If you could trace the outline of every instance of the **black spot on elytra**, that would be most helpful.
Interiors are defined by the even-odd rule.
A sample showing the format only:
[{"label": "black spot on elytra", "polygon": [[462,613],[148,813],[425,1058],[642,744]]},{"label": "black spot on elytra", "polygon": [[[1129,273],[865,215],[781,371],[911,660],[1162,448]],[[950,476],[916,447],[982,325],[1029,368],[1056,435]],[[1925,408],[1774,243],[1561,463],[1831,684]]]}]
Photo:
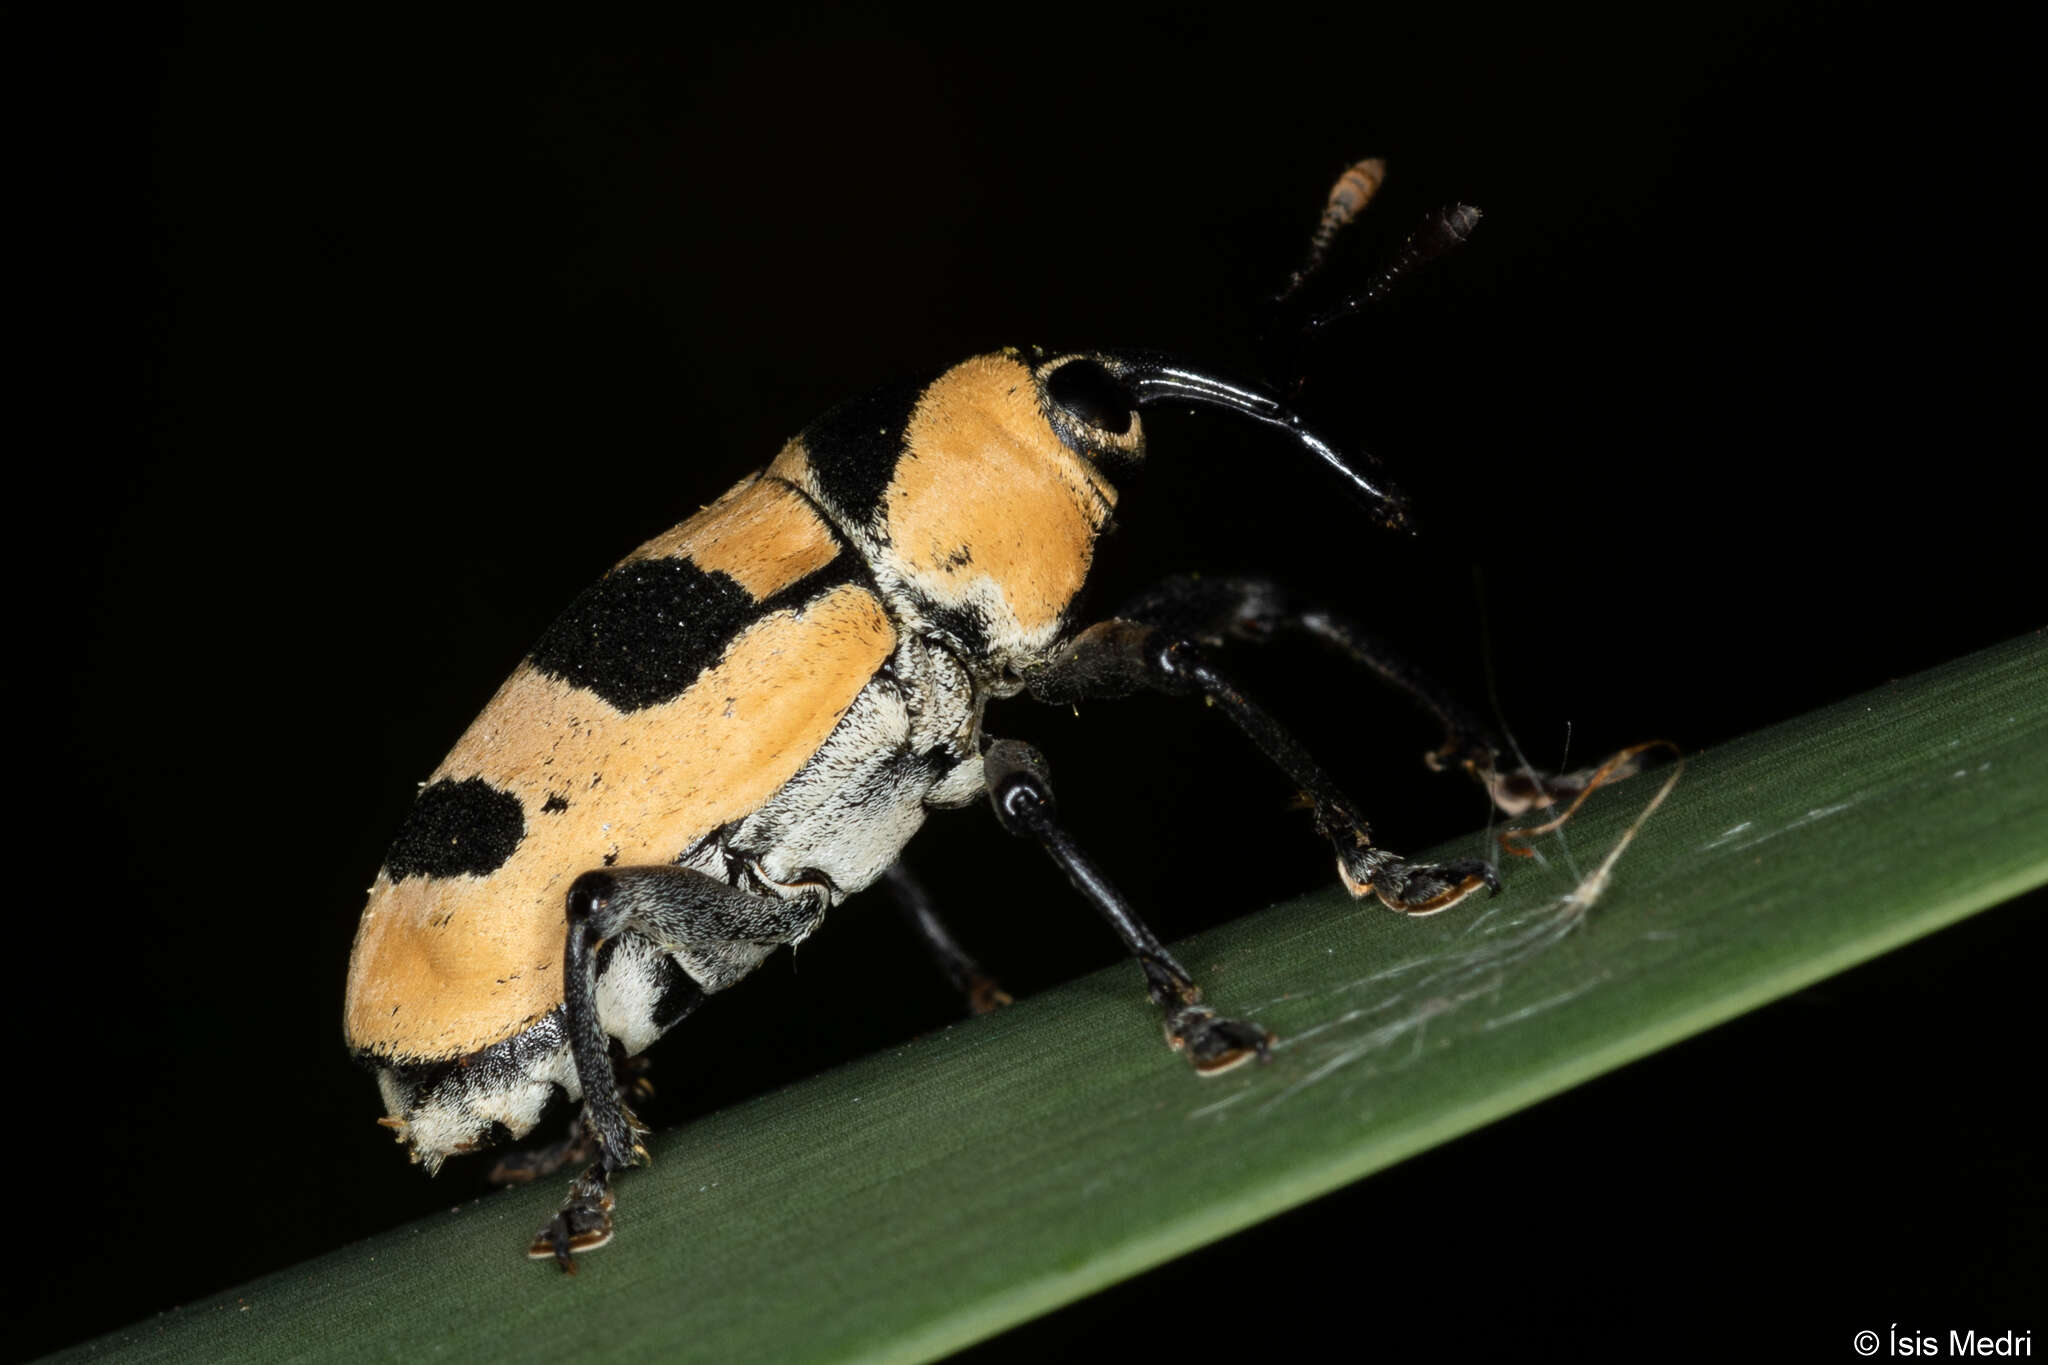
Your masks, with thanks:
[{"label": "black spot on elytra", "polygon": [[477,777],[458,782],[446,778],[422,789],[386,858],[385,866],[394,882],[413,876],[438,877],[488,874],[504,864],[512,855],[525,834],[523,807],[517,798]]},{"label": "black spot on elytra", "polygon": [[562,795],[550,793],[543,805],[541,812],[551,814],[566,812],[569,808],[569,803]]},{"label": "black spot on elytra", "polygon": [[532,661],[541,671],[591,691],[628,713],[675,699],[720,657],[736,632],[757,614],[754,599],[724,572],[707,572],[685,558],[660,558],[622,565],[579,596],[543,636],[532,652]]},{"label": "black spot on elytra", "polygon": [[875,390],[834,407],[807,427],[801,437],[820,492],[848,522],[870,524],[880,521],[882,500],[904,450],[904,431],[926,383],[898,382]]}]

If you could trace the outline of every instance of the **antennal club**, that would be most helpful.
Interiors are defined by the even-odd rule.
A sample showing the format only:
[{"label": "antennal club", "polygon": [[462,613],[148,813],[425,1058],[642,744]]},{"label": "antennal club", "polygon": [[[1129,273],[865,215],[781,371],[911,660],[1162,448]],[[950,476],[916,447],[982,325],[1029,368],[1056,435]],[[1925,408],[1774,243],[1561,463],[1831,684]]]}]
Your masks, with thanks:
[{"label": "antennal club", "polygon": [[1363,213],[1385,183],[1386,163],[1379,157],[1365,158],[1346,169],[1333,185],[1303,262],[1269,303],[1270,320],[1259,336],[1258,347],[1268,378],[1291,397],[1299,395],[1306,380],[1298,360],[1308,342],[1324,328],[1385,298],[1411,273],[1467,241],[1481,217],[1479,209],[1461,202],[1432,212],[1406,240],[1391,262],[1378,272],[1364,288],[1331,307],[1307,313],[1297,296],[1323,269],[1335,240]]},{"label": "antennal club", "polygon": [[1275,304],[1284,303],[1323,267],[1330,247],[1345,228],[1361,214],[1378,192],[1385,180],[1386,166],[1383,159],[1371,156],[1347,168],[1332,187],[1303,264],[1293,272],[1287,284],[1274,299]]},{"label": "antennal club", "polygon": [[1387,296],[1400,282],[1417,269],[1467,242],[1482,216],[1478,208],[1460,203],[1436,210],[1411,234],[1395,257],[1362,290],[1337,305],[1311,316],[1302,326],[1305,334],[1367,307]]}]

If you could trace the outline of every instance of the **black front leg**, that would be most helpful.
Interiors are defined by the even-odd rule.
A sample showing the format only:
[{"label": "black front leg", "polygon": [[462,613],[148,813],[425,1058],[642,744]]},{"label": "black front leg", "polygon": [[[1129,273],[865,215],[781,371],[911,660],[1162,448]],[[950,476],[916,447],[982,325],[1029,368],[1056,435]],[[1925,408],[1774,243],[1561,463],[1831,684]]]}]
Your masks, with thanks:
[{"label": "black front leg", "polygon": [[1365,668],[1432,715],[1443,725],[1443,741],[1424,760],[1434,770],[1460,769],[1482,784],[1502,814],[1512,817],[1572,800],[1598,781],[1617,780],[1638,770],[1634,761],[1566,774],[1542,773],[1516,761],[1499,734],[1409,659],[1354,621],[1324,608],[1300,604],[1277,583],[1265,579],[1178,574],[1126,604],[1117,617],[1153,627],[1170,636],[1216,647],[1231,642],[1267,643],[1287,635],[1305,637]]},{"label": "black front leg", "polygon": [[1256,1024],[1225,1019],[1203,1003],[1200,988],[1058,821],[1045,761],[1030,746],[1018,741],[996,740],[983,756],[987,788],[998,819],[1010,833],[1036,841],[1119,935],[1143,972],[1150,997],[1163,1010],[1167,1043],[1176,1050],[1185,1051],[1202,1075],[1220,1074],[1255,1057],[1269,1061],[1273,1036]]},{"label": "black front leg", "polygon": [[1446,909],[1481,886],[1497,892],[1500,884],[1491,864],[1467,858],[1442,864],[1412,863],[1372,844],[1369,825],[1302,746],[1273,717],[1246,697],[1204,654],[1194,641],[1144,622],[1114,618],[1085,630],[1048,666],[1029,674],[1026,681],[1035,698],[1059,704],[1150,689],[1173,695],[1201,695],[1232,719],[1294,782],[1311,805],[1317,830],[1329,839],[1336,854],[1340,879],[1354,897],[1372,892],[1390,909],[1415,916]]}]

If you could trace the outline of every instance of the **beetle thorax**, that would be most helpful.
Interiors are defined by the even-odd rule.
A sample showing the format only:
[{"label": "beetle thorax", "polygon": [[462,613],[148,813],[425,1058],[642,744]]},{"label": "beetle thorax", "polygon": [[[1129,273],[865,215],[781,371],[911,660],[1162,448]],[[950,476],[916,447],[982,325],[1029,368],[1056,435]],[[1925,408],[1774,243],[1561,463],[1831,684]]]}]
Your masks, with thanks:
[{"label": "beetle thorax", "polygon": [[983,679],[993,682],[1040,658],[1057,643],[1092,564],[1094,542],[1110,519],[1117,492],[1091,463],[1067,447],[1048,420],[1031,369],[1014,354],[998,353],[963,361],[920,390],[902,423],[886,483],[867,506],[850,506],[838,473],[845,463],[839,452],[811,448],[827,438],[815,428],[786,448],[770,471],[818,497],[859,547],[899,620],[912,631],[944,637]]}]

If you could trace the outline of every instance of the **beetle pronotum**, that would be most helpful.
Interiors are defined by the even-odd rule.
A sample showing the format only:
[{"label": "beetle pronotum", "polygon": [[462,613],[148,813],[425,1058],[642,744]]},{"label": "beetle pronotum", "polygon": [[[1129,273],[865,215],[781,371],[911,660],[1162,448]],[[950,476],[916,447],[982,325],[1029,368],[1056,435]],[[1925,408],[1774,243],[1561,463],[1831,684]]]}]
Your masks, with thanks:
[{"label": "beetle pronotum", "polygon": [[[983,729],[987,703],[1022,694],[1056,704],[1146,690],[1206,698],[1246,732],[1304,793],[1345,887],[1405,914],[1430,914],[1497,880],[1485,861],[1414,864],[1372,843],[1366,822],[1302,747],[1212,661],[1219,645],[1302,631],[1351,654],[1437,712],[1447,731],[1437,756],[1476,775],[1510,814],[1583,790],[1586,779],[1508,771],[1492,733],[1419,676],[1328,611],[1301,609],[1264,581],[1176,579],[1085,629],[1076,608],[1124,478],[1146,457],[1140,410],[1163,403],[1249,417],[1326,466],[1389,527],[1404,524],[1403,501],[1375,471],[1318,436],[1278,397],[1157,354],[1016,347],[968,359],[931,378],[874,391],[831,410],[710,506],[636,550],[578,598],[545,634],[425,784],[373,885],[352,951],[345,1014],[347,1044],[373,1067],[397,1137],[425,1165],[532,1131],[557,1090],[583,1102],[581,1132],[532,1164],[547,1170],[588,1149],[592,1161],[529,1251],[560,1263],[611,1238],[612,1174],[645,1159],[614,1058],[633,1059],[711,994],[735,984],[781,945],[801,943],[842,899],[886,879],[959,983],[984,1007],[998,994],[947,933],[898,858],[929,812],[988,800],[1005,829],[1041,845],[1135,956],[1171,1044],[1207,1074],[1270,1055],[1267,1030],[1220,1014],[1060,821],[1040,755]],[[1378,183],[1377,165],[1349,172],[1295,290]],[[1440,214],[1377,285],[1468,231],[1476,215],[1463,208]]]}]

